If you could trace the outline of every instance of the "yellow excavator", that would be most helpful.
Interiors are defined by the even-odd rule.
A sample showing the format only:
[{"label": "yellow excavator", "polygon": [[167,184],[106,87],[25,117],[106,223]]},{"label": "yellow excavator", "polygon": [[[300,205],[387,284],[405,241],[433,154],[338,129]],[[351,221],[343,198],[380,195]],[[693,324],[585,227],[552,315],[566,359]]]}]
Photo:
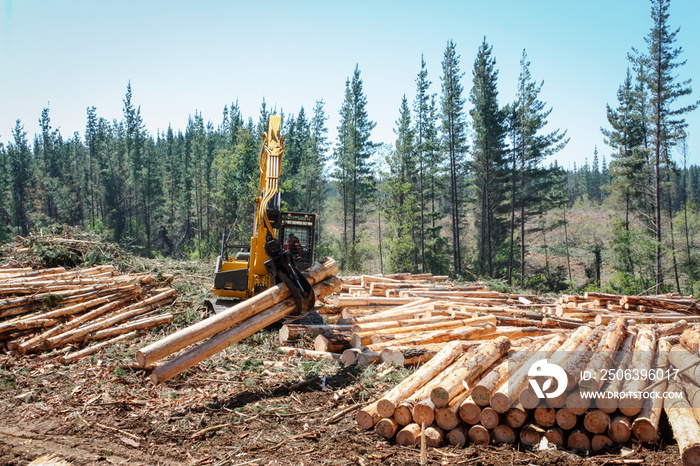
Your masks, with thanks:
[{"label": "yellow excavator", "polygon": [[[286,283],[296,304],[298,315],[313,309],[315,299],[313,289],[301,271],[313,265],[315,214],[281,211],[279,180],[282,163],[284,136],[281,136],[281,117],[273,114],[269,118],[268,129],[264,134],[260,163],[260,178],[258,195],[255,199],[255,213],[253,235],[249,244],[227,244],[225,235],[222,236],[220,255],[217,259],[213,286],[211,290],[219,298],[207,300],[207,306],[215,312],[230,307],[233,299],[247,299],[279,283]],[[236,251],[235,256],[230,256],[229,251]]]}]

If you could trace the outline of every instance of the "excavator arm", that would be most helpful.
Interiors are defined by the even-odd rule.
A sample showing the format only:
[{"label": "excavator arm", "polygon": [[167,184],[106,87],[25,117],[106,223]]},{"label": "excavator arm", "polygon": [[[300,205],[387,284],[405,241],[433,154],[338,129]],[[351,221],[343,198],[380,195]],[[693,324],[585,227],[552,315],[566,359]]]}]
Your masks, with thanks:
[{"label": "excavator arm", "polygon": [[[280,135],[281,125],[281,117],[273,114],[269,120],[268,131],[264,133],[263,145],[260,158],[260,169],[259,190],[256,199],[254,227],[248,255],[231,261],[224,261],[224,244],[222,240],[222,253],[215,276],[215,285],[212,291],[220,296],[244,298],[248,298],[278,283],[285,283],[290,291],[297,307],[297,314],[311,310],[315,302],[315,296],[312,288],[308,281],[297,267],[291,253],[283,247],[282,241],[277,232],[282,225],[282,217],[279,187],[279,180],[282,162],[284,137]],[[247,286],[242,289],[244,275],[247,279]],[[233,277],[232,282],[225,281],[227,276]]]}]

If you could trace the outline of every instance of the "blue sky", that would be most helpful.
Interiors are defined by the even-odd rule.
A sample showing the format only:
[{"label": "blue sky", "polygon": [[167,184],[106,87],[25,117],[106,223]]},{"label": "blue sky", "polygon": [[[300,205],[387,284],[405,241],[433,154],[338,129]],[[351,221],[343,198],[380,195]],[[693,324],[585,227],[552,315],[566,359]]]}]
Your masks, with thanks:
[{"label": "blue sky", "polygon": [[[610,155],[598,128],[606,124],[605,104],[616,104],[616,93],[628,65],[626,56],[632,47],[645,48],[643,39],[650,29],[650,2],[643,0],[592,0],[577,2],[564,0],[416,1],[247,1],[165,1],[4,0],[0,28],[0,141],[8,142],[16,119],[21,119],[31,137],[37,130],[41,110],[49,105],[52,122],[66,138],[76,131],[83,135],[87,106],[96,106],[99,117],[122,119],[122,102],[129,79],[149,133],[168,128],[184,129],[189,115],[197,111],[217,126],[225,105],[237,100],[245,116],[257,117],[262,99],[286,113],[297,113],[301,106],[311,112],[316,99],[324,99],[330,133],[334,137],[345,81],[359,63],[371,119],[378,123],[373,133],[374,142],[392,142],[402,95],[412,101],[422,53],[426,59],[433,92],[440,92],[441,59],[448,39],[455,41],[460,58],[466,98],[471,87],[471,72],[476,53],[484,35],[493,48],[499,72],[500,104],[514,100],[521,53],[526,48],[533,78],[545,81],[541,97],[552,109],[549,128],[567,130],[572,141],[556,158],[565,168],[592,158],[596,144],[601,155]],[[670,25],[682,28],[677,39],[687,63],[679,72],[681,80],[691,78],[696,90],[686,104],[700,97],[700,4],[697,0],[671,0]],[[690,162],[700,164],[700,110],[688,117]]]}]

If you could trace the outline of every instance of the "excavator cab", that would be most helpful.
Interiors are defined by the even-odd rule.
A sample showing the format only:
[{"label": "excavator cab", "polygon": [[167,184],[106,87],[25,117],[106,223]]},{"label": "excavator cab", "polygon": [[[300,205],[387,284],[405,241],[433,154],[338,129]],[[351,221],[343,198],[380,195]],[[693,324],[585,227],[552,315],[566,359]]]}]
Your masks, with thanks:
[{"label": "excavator cab", "polygon": [[260,161],[260,177],[259,194],[256,198],[254,229],[250,244],[228,244],[223,236],[214,276],[214,284],[211,290],[219,299],[207,299],[207,306],[215,312],[230,307],[233,299],[247,299],[279,283],[286,283],[296,304],[298,315],[310,311],[315,303],[314,291],[302,272],[312,265],[314,257],[315,214],[280,211],[281,201],[279,190],[279,179],[284,137],[280,135],[281,120],[279,116],[271,115],[268,130],[264,135],[263,145]]}]

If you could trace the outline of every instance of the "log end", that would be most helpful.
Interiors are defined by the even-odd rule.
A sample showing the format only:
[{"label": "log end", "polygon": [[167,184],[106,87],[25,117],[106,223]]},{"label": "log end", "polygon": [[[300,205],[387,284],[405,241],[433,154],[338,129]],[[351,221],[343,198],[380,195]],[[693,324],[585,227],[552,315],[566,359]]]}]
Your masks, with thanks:
[{"label": "log end", "polygon": [[341,355],[340,360],[344,367],[348,367],[356,363],[357,356],[358,352],[354,347],[350,349],[345,349]]},{"label": "log end", "polygon": [[480,416],[480,421],[482,425],[488,429],[492,429],[496,427],[500,422],[501,418],[501,414],[496,412],[493,408],[487,407],[482,410]]},{"label": "log end", "polygon": [[419,403],[414,406],[413,411],[413,417],[414,421],[420,425],[424,424],[428,426],[432,424],[435,418],[435,413],[434,408],[425,404]]},{"label": "log end", "polygon": [[385,398],[378,401],[377,410],[378,414],[382,417],[392,417],[396,408],[396,404],[392,401]]},{"label": "log end", "polygon": [[564,434],[561,428],[553,427],[546,430],[545,436],[549,442],[559,447],[564,446]]},{"label": "log end", "polygon": [[396,436],[396,440],[397,444],[405,446],[411,446],[415,445],[417,439],[420,434],[421,429],[419,425],[415,423],[412,423],[403,428]]},{"label": "log end", "polygon": [[656,427],[651,423],[649,419],[645,419],[637,418],[633,423],[632,429],[635,435],[640,441],[645,442],[651,442],[656,440],[658,433]]},{"label": "log end", "polygon": [[495,411],[499,413],[503,413],[507,412],[510,407],[510,401],[509,397],[505,394],[500,392],[497,392],[491,396],[489,404]]},{"label": "log end", "polygon": [[439,427],[443,428],[448,432],[453,429],[459,425],[460,420],[455,411],[449,408],[441,408],[436,410],[435,415],[435,420]]},{"label": "log end", "polygon": [[404,426],[410,424],[412,421],[412,416],[410,407],[404,404],[400,404],[395,410],[393,417],[398,423],[400,425]]},{"label": "log end", "polygon": [[394,419],[390,418],[385,418],[378,421],[375,427],[375,431],[380,435],[385,438],[389,439],[393,437],[396,433],[398,429],[398,423]]},{"label": "log end", "polygon": [[533,446],[538,445],[545,433],[540,427],[533,424],[529,424],[522,427],[520,434],[520,440],[524,445]]},{"label": "log end", "polygon": [[620,412],[627,416],[634,416],[640,413],[642,409],[643,405],[643,400],[634,398],[626,398],[620,400],[618,409],[619,408]]},{"label": "log end", "polygon": [[459,411],[459,415],[462,420],[466,423],[471,425],[478,423],[480,419],[481,409],[480,407],[473,403],[469,403],[465,402],[460,406]]},{"label": "log end", "polygon": [[700,466],[700,445],[698,444],[687,446],[681,455],[683,466]]},{"label": "log end", "polygon": [[492,431],[493,438],[496,443],[507,444],[514,444],[516,441],[516,436],[515,432],[511,427],[507,425],[502,424],[495,427]]},{"label": "log end", "polygon": [[366,408],[358,411],[356,415],[356,421],[358,425],[362,428],[366,430],[371,429],[379,420],[379,415]]},{"label": "log end", "polygon": [[541,400],[530,386],[522,390],[519,396],[519,401],[525,409],[535,409],[539,404]]},{"label": "log end", "polygon": [[458,426],[449,431],[447,435],[447,440],[450,445],[455,445],[461,447],[465,445],[467,441],[468,435],[467,431],[462,426]]},{"label": "log end", "polygon": [[595,452],[602,450],[611,446],[613,442],[611,440],[608,436],[598,434],[593,436],[591,440],[591,449]]},{"label": "log end", "polygon": [[135,360],[136,358],[137,364],[141,367],[145,367],[147,364],[146,358],[144,354],[139,350],[138,350],[135,355]]},{"label": "log end", "polygon": [[584,418],[584,426],[586,430],[594,434],[602,434],[608,429],[610,422],[610,418],[608,414],[603,412],[599,410],[594,410],[587,412]]},{"label": "log end", "polygon": [[476,404],[481,407],[489,405],[491,396],[491,392],[487,388],[477,385],[471,391],[470,395]]},{"label": "log end", "polygon": [[443,387],[436,387],[431,391],[430,396],[431,400],[435,406],[439,408],[447,405],[450,401],[449,397],[450,395],[447,390]]},{"label": "log end", "polygon": [[468,432],[468,436],[472,443],[476,445],[489,445],[491,438],[489,431],[484,427],[480,425],[475,425],[470,428]]},{"label": "log end", "polygon": [[583,451],[589,451],[591,448],[591,442],[588,435],[581,431],[574,431],[569,434],[567,442],[568,449]]}]

